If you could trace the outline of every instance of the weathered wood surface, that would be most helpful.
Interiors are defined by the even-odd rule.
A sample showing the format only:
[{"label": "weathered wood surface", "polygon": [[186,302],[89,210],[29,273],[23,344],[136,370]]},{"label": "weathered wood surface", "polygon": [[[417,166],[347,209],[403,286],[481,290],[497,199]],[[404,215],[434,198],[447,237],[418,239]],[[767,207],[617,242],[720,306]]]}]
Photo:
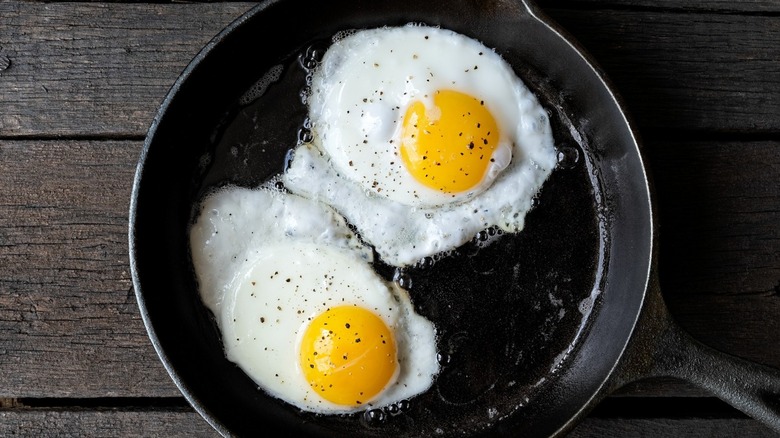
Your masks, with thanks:
[{"label": "weathered wood surface", "polygon": [[[0,260],[4,261],[0,303],[0,346],[4,360],[0,362],[0,390],[12,397],[69,397],[175,395],[147,340],[130,285],[127,254],[127,216],[133,174],[141,145],[141,141],[96,141],[18,140],[0,142],[0,203]],[[780,142],[649,143],[659,198],[661,237],[662,283],[675,316],[700,340],[735,354],[780,367],[780,340],[780,300],[773,289],[780,275],[778,224],[780,217],[780,198],[775,185],[780,173]],[[681,149],[698,156],[694,167]]]},{"label": "weathered wood surface", "polygon": [[535,0],[537,4],[544,8],[557,7],[605,9],[634,9],[679,12],[694,12],[739,13],[756,15],[769,14],[780,11],[780,4],[775,0],[746,0],[742,1],[724,0],[705,0],[691,1],[669,0]]},{"label": "weathered wood surface", "polygon": [[662,437],[717,438],[737,437],[766,438],[776,438],[778,434],[753,420],[745,419],[659,419],[655,418],[627,419],[612,419],[588,418],[568,435],[572,438],[590,438],[594,437],[605,438],[624,438],[628,437],[637,438],[643,437],[650,438]]},{"label": "weathered wood surface", "polygon": [[[108,3],[57,3],[0,1],[0,436],[215,436],[209,425],[183,403],[147,339],[132,290],[127,255],[127,214],[132,180],[143,137],[157,107],[179,73],[205,42],[254,3],[134,4]],[[780,368],[780,100],[780,2],[605,0],[546,1],[540,4],[591,52],[611,77],[639,125],[657,192],[659,213],[661,286],[674,317],[696,338],[718,349]],[[572,436],[776,436],[757,422],[734,413],[710,416],[681,412],[679,416],[615,416],[606,411],[587,419]],[[686,384],[668,380],[638,382],[617,392],[614,398],[698,397],[707,395]],[[183,406],[139,407],[132,400],[144,403],[162,397],[176,397]],[[129,406],[102,407],[94,398],[117,399]],[[81,409],[57,400],[84,400]],[[38,408],[24,407],[24,400],[33,400]]]},{"label": "weathered wood surface", "polygon": [[[142,136],[165,93],[192,56],[225,25],[251,7],[252,3],[146,5],[138,4],[2,2],[0,8],[4,31],[0,35],[1,52],[11,63],[0,75],[1,95],[0,137],[36,136]],[[594,54],[627,101],[633,115],[642,127],[749,132],[776,132],[780,126],[780,74],[776,60],[780,58],[780,21],[773,16],[603,9],[568,10],[550,9],[548,13]]]},{"label": "weathered wood surface", "polygon": [[689,131],[705,130],[735,132],[777,132],[780,112],[780,94],[772,90],[773,84],[780,80],[778,35],[780,31],[780,20],[773,16],[702,14],[683,14],[609,10],[585,11],[552,10],[548,12],[595,57],[625,100],[640,126],[650,131],[673,129]]},{"label": "weathered wood surface", "polygon": [[[654,177],[659,215],[659,270],[667,304],[680,323],[696,337],[714,347],[776,366],[780,365],[780,250],[780,143],[772,141],[750,142],[692,142],[688,143],[657,141],[648,143],[649,166]],[[734,329],[754,334],[738,340],[732,337]]]},{"label": "weathered wood surface", "polygon": [[132,289],[127,252],[127,223],[130,194],[135,166],[141,146],[139,142],[113,142],[1,141],[0,146],[0,264],[0,397],[74,397],[160,395],[177,395],[146,336]]},{"label": "weathered wood surface", "polygon": [[41,409],[15,409],[17,410],[0,411],[0,436],[59,437],[67,436],[74,437],[110,437],[125,438],[172,437],[213,438],[221,436],[193,410],[164,410],[92,409],[88,410],[58,409],[51,410]]},{"label": "weathered wood surface", "polygon": [[2,29],[0,33],[0,54],[10,59],[10,66],[0,73],[0,137],[19,136],[142,136],[168,89],[195,54],[225,26],[254,4],[250,3],[154,5],[150,4],[56,3],[0,2]]},{"label": "weathered wood surface", "polygon": [[[219,436],[205,421],[192,411],[180,410],[173,411],[112,409],[96,410],[77,410],[65,409],[49,410],[34,409],[30,410],[0,411],[0,436],[54,437],[71,436],[77,437],[92,436],[126,438],[136,437],[143,438],[156,436],[163,437],[194,437],[213,438]],[[638,438],[642,437],[653,438],[661,437],[718,438],[748,437],[753,438],[772,438],[778,436],[759,423],[749,419],[740,418],[718,419],[692,418],[688,419],[666,418],[632,418],[626,419],[604,418],[587,418],[571,432],[570,437],[575,438]]]}]

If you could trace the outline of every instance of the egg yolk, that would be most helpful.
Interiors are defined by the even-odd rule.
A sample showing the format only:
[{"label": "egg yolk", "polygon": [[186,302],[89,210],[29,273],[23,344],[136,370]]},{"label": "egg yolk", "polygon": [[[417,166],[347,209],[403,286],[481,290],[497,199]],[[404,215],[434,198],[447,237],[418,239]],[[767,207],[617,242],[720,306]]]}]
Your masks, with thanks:
[{"label": "egg yolk", "polygon": [[396,375],[397,363],[396,345],[391,331],[381,318],[372,312],[356,306],[338,306],[330,309],[314,318],[309,324],[303,335],[299,359],[304,376],[312,388],[325,399],[339,405],[356,406],[366,403],[380,393]]},{"label": "egg yolk", "polygon": [[490,166],[493,152],[497,147],[499,135],[497,124],[494,118],[483,102],[467,94],[452,90],[438,90],[433,98],[434,108],[428,108],[420,101],[413,102],[406,111],[402,127],[402,143],[400,149],[401,158],[410,173],[417,181],[430,188],[446,193],[456,193],[466,191],[477,186],[482,180]]}]

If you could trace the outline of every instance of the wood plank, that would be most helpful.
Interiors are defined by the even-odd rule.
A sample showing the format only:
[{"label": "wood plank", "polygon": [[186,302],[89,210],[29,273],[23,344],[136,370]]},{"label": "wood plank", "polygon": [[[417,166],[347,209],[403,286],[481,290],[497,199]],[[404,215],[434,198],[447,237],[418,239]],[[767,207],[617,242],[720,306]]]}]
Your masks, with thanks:
[{"label": "wood plank", "polygon": [[[536,4],[543,8],[561,8],[576,9],[580,8],[599,9],[621,8],[626,9],[648,9],[681,12],[707,12],[730,13],[751,13],[755,14],[770,13],[780,11],[780,4],[772,0],[744,0],[735,2],[731,0],[526,0],[527,2]],[[85,0],[92,3],[140,3],[135,0]],[[205,3],[227,2],[231,0],[191,0],[186,3]],[[150,0],[145,3],[166,3],[165,1],[158,1]],[[167,3],[182,3],[177,0],[172,0]],[[47,0],[26,0],[31,1],[44,2]]]},{"label": "wood plank", "polygon": [[[770,347],[780,345],[780,207],[780,143],[767,141],[745,143],[681,142],[657,142],[650,145],[649,160],[657,190],[659,217],[659,237],[661,286],[671,311],[684,328],[704,343],[722,350],[741,353],[749,359],[780,367],[780,349]],[[762,335],[737,340],[731,334],[735,329]]]},{"label": "wood plank", "polygon": [[160,103],[178,75],[201,48],[225,26],[255,3],[191,4],[177,4],[33,3],[12,1],[0,3],[0,16],[3,22],[0,28],[0,54],[10,59],[10,67],[0,74],[0,136],[105,135],[144,135]]},{"label": "wood plank", "polygon": [[777,132],[780,127],[780,94],[771,90],[780,79],[776,61],[780,56],[780,21],[771,16],[746,16],[711,14],[677,14],[611,10],[589,11],[549,10],[549,14],[594,56],[627,104],[628,111],[643,129],[653,132],[669,128],[688,131]]},{"label": "wood plank", "polygon": [[0,397],[92,397],[148,394],[174,396],[180,395],[160,363],[146,335],[132,289],[127,251],[127,221],[131,186],[141,144],[137,142],[26,142],[0,142],[0,267],[3,274],[0,278]]},{"label": "wood plank", "polygon": [[[752,361],[780,368],[780,300],[779,296],[741,296],[738,300],[733,296],[714,296],[710,295],[684,296],[675,294],[666,296],[670,308],[680,325],[700,341],[718,350],[731,353]],[[735,331],[755,334],[752,336],[734,336]]]},{"label": "wood plank", "polygon": [[686,296],[707,294],[718,295],[742,294],[760,297],[776,297],[780,283],[780,178],[780,144],[772,141],[744,142],[674,142],[654,141],[648,145],[648,162],[655,186],[658,203],[663,285],[672,288],[674,295]]},{"label": "wood plank", "polygon": [[[135,437],[165,436],[170,437],[216,437],[220,436],[197,413],[190,411],[130,410],[117,409],[105,410],[18,409],[0,411],[0,436],[36,437],[49,436],[68,436]],[[731,438],[736,436],[775,438],[777,434],[755,420],[743,418],[712,419],[708,418],[609,418],[589,417],[585,419],[567,435],[572,438],[587,437],[617,438],[634,437],[684,436],[688,437]]]},{"label": "wood plank", "polygon": [[[0,397],[155,397],[179,395],[157,358],[147,338],[131,288],[127,252],[127,214],[134,169],[142,145],[140,141],[25,141],[0,141],[0,295]],[[663,226],[661,256],[674,261],[677,253],[690,255],[682,266],[664,264],[663,283],[674,313],[698,339],[731,353],[780,367],[778,352],[780,306],[771,289],[779,277],[777,226],[780,203],[776,182],[780,176],[776,151],[780,142],[648,143],[657,184]],[[663,382],[644,382],[632,393],[640,395],[702,395],[695,391]],[[728,248],[728,256],[708,256],[712,248]],[[732,229],[749,229],[750,234],[720,232]]]},{"label": "wood plank", "polygon": [[[0,34],[1,54],[10,60],[10,67],[0,73],[0,137],[41,136],[143,136],[159,104],[179,73],[202,46],[224,26],[253,5],[248,3],[167,4],[35,3],[12,1],[0,2],[3,30]],[[772,16],[674,13],[621,10],[549,10],[552,17],[558,21],[594,55],[625,98],[630,112],[644,129],[665,128],[749,132],[780,132],[780,73],[775,64],[780,57],[779,22]]]},{"label": "wood plank", "polygon": [[618,8],[631,9],[629,8],[689,12],[747,13],[770,13],[780,11],[780,3],[772,0],[748,0],[742,1],[722,0],[604,0],[534,0],[542,7],[592,8],[599,9]]},{"label": "wood plank", "polygon": [[735,437],[776,438],[778,434],[757,421],[750,419],[673,419],[651,418],[630,419],[622,418],[588,418],[567,436],[571,438],[589,437],[610,438],[641,437],[653,437],[728,438]]},{"label": "wood plank", "polygon": [[189,409],[173,411],[157,410],[140,410],[112,409],[90,410],[50,409],[10,409],[0,411],[0,436],[39,437],[61,437],[65,436],[82,437],[92,436],[126,438],[137,437],[141,438],[152,437],[194,437],[215,438],[221,436],[208,423],[195,412]]}]

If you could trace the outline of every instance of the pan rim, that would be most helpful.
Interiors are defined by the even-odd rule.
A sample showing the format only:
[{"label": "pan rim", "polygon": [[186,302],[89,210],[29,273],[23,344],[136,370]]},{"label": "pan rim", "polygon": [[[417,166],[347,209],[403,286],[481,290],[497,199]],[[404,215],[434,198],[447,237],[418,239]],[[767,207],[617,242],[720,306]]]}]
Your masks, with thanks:
[{"label": "pan rim", "polygon": [[541,9],[534,0],[519,0],[533,19],[553,33],[571,49],[588,67],[601,84],[603,89],[608,93],[619,113],[630,137],[635,158],[639,161],[643,192],[649,228],[647,235],[648,250],[644,253],[647,257],[647,264],[643,270],[645,279],[636,311],[632,311],[631,331],[624,338],[620,351],[609,370],[603,377],[598,387],[573,415],[553,433],[551,437],[563,436],[569,432],[594,408],[596,404],[613,390],[610,385],[616,376],[616,372],[625,361],[626,355],[638,326],[639,321],[648,305],[648,295],[657,263],[657,213],[655,207],[653,185],[637,129],[627,109],[626,103],[593,55],[566,30]]}]

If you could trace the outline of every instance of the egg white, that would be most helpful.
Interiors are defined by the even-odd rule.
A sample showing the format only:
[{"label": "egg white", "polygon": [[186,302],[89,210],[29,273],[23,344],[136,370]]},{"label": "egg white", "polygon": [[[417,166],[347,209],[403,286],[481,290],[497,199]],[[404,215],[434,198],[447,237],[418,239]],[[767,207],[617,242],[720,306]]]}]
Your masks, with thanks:
[{"label": "egg white", "polygon": [[[291,192],[326,203],[341,213],[358,231],[362,239],[370,243],[385,262],[397,266],[411,265],[428,256],[452,250],[470,240],[480,231],[493,226],[509,232],[522,231],[526,213],[532,208],[532,200],[556,165],[556,153],[547,113],[534,96],[498,54],[472,38],[444,29],[417,25],[359,30],[339,39],[329,48],[314,75],[309,103],[314,142],[296,147],[288,168],[280,179]],[[483,100],[499,124],[504,143],[511,144],[511,162],[502,164],[478,187],[464,194],[447,194],[422,186],[405,170],[397,153],[401,120],[409,103],[416,99],[427,100],[439,89],[454,89]]]},{"label": "egg white", "polygon": [[[436,358],[436,339],[434,325],[416,312],[406,291],[386,282],[374,272],[369,262],[371,253],[359,242],[340,217],[329,207],[268,188],[252,189],[232,187],[215,192],[203,200],[200,215],[190,231],[191,250],[202,299],[215,315],[222,337],[226,357],[234,362],[266,392],[304,410],[319,413],[346,413],[389,405],[415,396],[431,387],[439,368]],[[356,408],[337,405],[322,398],[311,389],[300,368],[298,353],[303,330],[310,320],[330,307],[346,304],[357,305],[376,313],[394,333],[398,352],[398,374],[386,389],[367,404]]]},{"label": "egg white", "polygon": [[288,239],[320,245],[335,246],[355,253],[362,259],[371,263],[373,255],[348,227],[343,218],[331,208],[301,197],[282,193],[268,188],[252,189],[229,186],[217,189],[206,195],[199,205],[196,221],[189,230],[192,261],[199,285],[199,290],[204,303],[215,315],[219,315],[218,307],[227,293],[231,290],[240,265],[259,256],[262,247],[283,237]]}]

